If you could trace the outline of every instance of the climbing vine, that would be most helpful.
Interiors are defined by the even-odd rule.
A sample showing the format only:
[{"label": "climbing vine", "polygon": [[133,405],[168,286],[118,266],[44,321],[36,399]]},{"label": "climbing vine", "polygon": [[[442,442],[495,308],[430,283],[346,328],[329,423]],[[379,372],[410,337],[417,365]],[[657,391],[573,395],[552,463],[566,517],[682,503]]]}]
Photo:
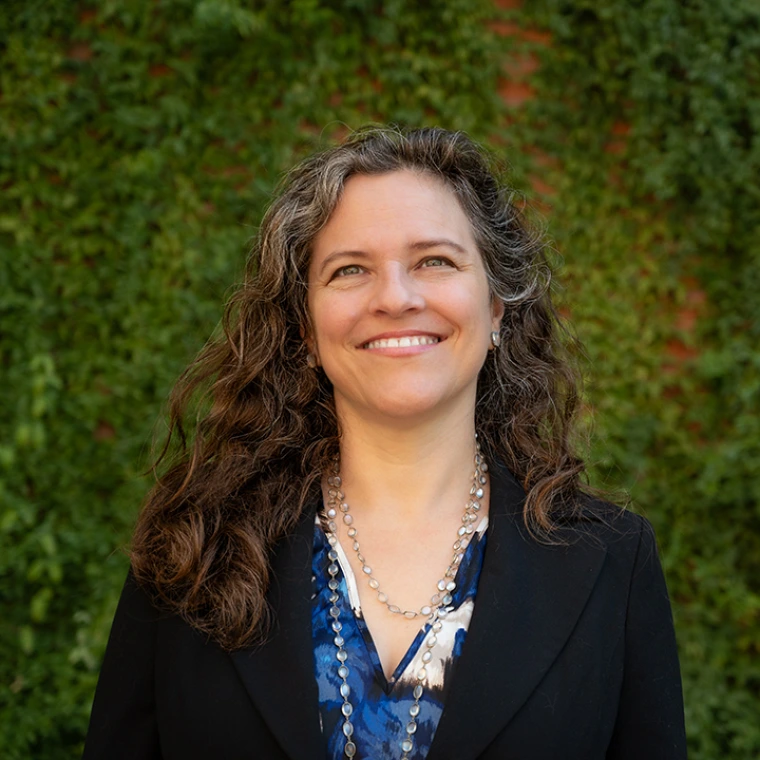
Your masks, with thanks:
[{"label": "climbing vine", "polygon": [[509,163],[514,181],[547,223],[559,265],[557,296],[586,347],[586,420],[595,432],[589,455],[594,483],[625,489],[657,529],[674,605],[684,679],[691,757],[755,758],[760,751],[755,705],[760,697],[760,302],[760,11],[754,2],[711,3],[706,0],[547,0],[523,5],[472,0],[407,3],[396,0],[94,0],[87,2],[6,0],[0,11],[0,364],[5,392],[0,397],[0,743],[5,757],[50,759],[79,757],[102,651],[127,565],[123,548],[150,478],[144,477],[152,434],[161,435],[161,407],[175,378],[218,324],[223,302],[242,270],[247,244],[276,180],[296,159],[365,123],[435,124],[469,131]]}]

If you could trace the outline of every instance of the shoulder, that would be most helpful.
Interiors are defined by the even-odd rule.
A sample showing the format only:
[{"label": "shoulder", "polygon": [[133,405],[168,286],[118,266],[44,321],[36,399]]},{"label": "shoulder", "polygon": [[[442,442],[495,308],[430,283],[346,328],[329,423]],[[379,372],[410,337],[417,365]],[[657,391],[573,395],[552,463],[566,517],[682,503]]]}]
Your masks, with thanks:
[{"label": "shoulder", "polygon": [[552,519],[555,527],[550,534],[537,535],[527,526],[525,515],[525,491],[517,479],[498,459],[492,468],[492,486],[491,511],[496,517],[505,516],[526,542],[549,550],[572,551],[572,547],[579,551],[603,548],[615,554],[636,554],[641,546],[651,552],[655,546],[654,530],[646,518],[620,506],[590,493],[581,491],[566,503],[555,505]]},{"label": "shoulder", "polygon": [[156,624],[162,619],[170,616],[157,605],[149,588],[137,579],[132,569],[130,568],[123,586],[112,624],[109,646],[119,652],[128,651],[135,641],[140,641],[140,646],[146,646],[150,641],[150,647],[146,647],[146,651],[150,651],[152,644]]},{"label": "shoulder", "polygon": [[526,544],[533,547],[532,551],[541,561],[552,562],[552,557],[561,557],[563,563],[574,563],[598,566],[602,578],[612,579],[619,591],[629,585],[632,577],[638,575],[640,568],[659,566],[655,534],[651,523],[643,516],[610,502],[587,493],[580,493],[572,504],[558,511],[554,517],[555,527],[549,534],[534,535],[526,525],[522,510],[512,513],[512,523],[517,529]]},{"label": "shoulder", "polygon": [[556,516],[557,532],[562,539],[571,541],[585,537],[594,537],[611,545],[637,545],[641,540],[654,541],[654,529],[647,518],[627,508],[585,492],[579,492],[571,507],[561,510]]},{"label": "shoulder", "polygon": [[[643,537],[653,538],[654,532],[650,522],[643,516],[601,497],[593,491],[587,491],[582,488],[573,495],[555,502],[551,509],[551,521],[554,526],[551,535],[547,536],[548,543],[571,544],[585,539],[601,541],[612,544],[635,544]],[[524,488],[510,471],[503,467],[496,474],[501,497],[508,502],[507,511],[516,519],[525,524],[525,504],[526,494]]]},{"label": "shoulder", "polygon": [[646,517],[609,502],[584,494],[581,498],[578,519],[562,528],[562,535],[572,547],[578,548],[594,544],[606,553],[605,565],[608,571],[630,587],[653,581],[665,588],[654,528]]}]

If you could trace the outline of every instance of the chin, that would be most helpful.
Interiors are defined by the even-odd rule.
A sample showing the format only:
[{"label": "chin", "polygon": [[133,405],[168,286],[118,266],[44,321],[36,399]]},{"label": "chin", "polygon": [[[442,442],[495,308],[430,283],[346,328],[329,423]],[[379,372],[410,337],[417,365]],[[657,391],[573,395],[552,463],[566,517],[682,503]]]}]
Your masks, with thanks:
[{"label": "chin", "polygon": [[437,414],[440,410],[440,406],[436,404],[429,404],[409,401],[411,402],[401,404],[397,403],[385,405],[378,405],[374,411],[376,417],[384,418],[397,422],[401,422],[405,420],[413,421],[428,418]]},{"label": "chin", "polygon": [[[358,411],[360,416],[366,415],[376,420],[386,420],[392,424],[409,423],[426,421],[439,415],[444,417],[452,407],[457,404],[457,399],[438,393],[431,393],[429,388],[417,393],[409,393],[374,396],[369,403],[362,404],[358,406],[351,404]],[[459,398],[459,405],[465,399]]]}]

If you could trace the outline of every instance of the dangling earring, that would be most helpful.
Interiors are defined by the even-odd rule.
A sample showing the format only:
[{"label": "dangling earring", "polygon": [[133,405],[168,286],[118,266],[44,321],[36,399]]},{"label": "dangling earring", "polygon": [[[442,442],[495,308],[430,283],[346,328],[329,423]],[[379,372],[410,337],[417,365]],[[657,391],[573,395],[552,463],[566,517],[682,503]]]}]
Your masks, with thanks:
[{"label": "dangling earring", "polygon": [[317,358],[313,353],[309,352],[307,355],[306,360],[307,366],[311,369],[315,369],[318,365]]},{"label": "dangling earring", "polygon": [[491,344],[494,349],[498,348],[501,344],[501,337],[499,331],[493,330],[490,335]]}]

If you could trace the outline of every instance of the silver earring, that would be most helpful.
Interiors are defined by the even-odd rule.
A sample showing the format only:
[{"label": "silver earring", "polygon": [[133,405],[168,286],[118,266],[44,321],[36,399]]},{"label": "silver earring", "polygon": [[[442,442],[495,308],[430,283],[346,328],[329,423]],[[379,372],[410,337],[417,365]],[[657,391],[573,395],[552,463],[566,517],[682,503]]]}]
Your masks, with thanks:
[{"label": "silver earring", "polygon": [[494,349],[498,348],[501,344],[501,337],[499,331],[493,330],[490,335],[491,344]]},{"label": "silver earring", "polygon": [[311,369],[315,369],[318,365],[316,356],[312,353],[310,351],[307,355],[306,360],[307,366]]}]

